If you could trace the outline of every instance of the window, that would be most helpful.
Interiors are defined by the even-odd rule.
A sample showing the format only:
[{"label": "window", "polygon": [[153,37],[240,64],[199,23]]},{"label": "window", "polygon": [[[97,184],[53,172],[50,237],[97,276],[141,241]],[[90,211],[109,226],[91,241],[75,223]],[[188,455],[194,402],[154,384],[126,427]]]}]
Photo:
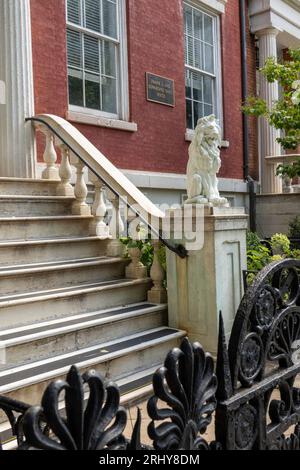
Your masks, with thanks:
[{"label": "window", "polygon": [[218,38],[218,17],[189,4],[184,4],[185,47],[186,100],[187,128],[192,130],[196,127],[198,119],[202,117],[213,113],[220,118],[220,110],[218,106],[219,82],[217,77],[221,75],[218,69],[218,59],[219,55]]},{"label": "window", "polygon": [[125,89],[127,66],[125,66],[125,38],[121,38],[125,28],[121,20],[125,15],[123,10],[125,6],[124,0],[67,0],[67,49],[68,71],[69,101],[70,107],[74,109],[81,108],[109,117],[126,119],[126,96],[122,95]]}]

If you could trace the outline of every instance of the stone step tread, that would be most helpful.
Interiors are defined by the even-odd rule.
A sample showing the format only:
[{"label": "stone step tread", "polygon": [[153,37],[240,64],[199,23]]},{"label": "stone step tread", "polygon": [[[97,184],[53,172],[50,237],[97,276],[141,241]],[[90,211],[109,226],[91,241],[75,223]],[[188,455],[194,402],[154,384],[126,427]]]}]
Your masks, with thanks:
[{"label": "stone step tread", "polygon": [[50,221],[48,222],[64,220],[62,221],[73,220],[82,220],[84,219],[89,220],[93,219],[93,216],[89,215],[88,216],[78,215],[58,215],[54,216],[29,216],[21,217],[17,216],[7,217],[0,217],[0,222],[24,222],[29,221],[27,222],[34,221],[48,221]]},{"label": "stone step tread", "polygon": [[31,201],[37,202],[41,201],[42,202],[60,201],[67,202],[73,202],[75,199],[75,197],[65,196],[40,195],[6,195],[0,194],[0,200],[6,201],[9,200],[7,201],[13,200],[11,201],[33,202]]},{"label": "stone step tread", "polygon": [[166,327],[161,327],[155,329],[142,332],[116,340],[94,346],[70,353],[64,354],[44,360],[35,362],[9,369],[4,370],[0,372],[0,394],[8,392],[66,374],[72,365],[76,365],[80,368],[89,368],[101,363],[104,363],[131,353],[144,350],[150,347],[176,339],[185,336],[186,332]]},{"label": "stone step tread", "polygon": [[69,270],[88,267],[93,266],[104,266],[117,263],[127,263],[129,259],[118,257],[99,256],[99,257],[86,258],[78,259],[78,258],[69,260],[55,261],[39,263],[17,265],[13,265],[0,267],[0,278],[2,277],[13,276],[46,272],[53,271],[65,270]]},{"label": "stone step tread", "polygon": [[29,178],[11,177],[7,177],[3,176],[5,177],[0,177],[0,183],[3,182],[16,182],[41,183],[45,183],[45,185],[50,183],[55,184],[59,184],[60,182],[60,180],[55,179],[49,179],[33,178]]},{"label": "stone step tread", "polygon": [[86,313],[82,313],[71,316],[49,321],[36,322],[32,324],[19,327],[2,330],[0,334],[0,340],[1,346],[10,346],[24,343],[40,339],[67,333],[73,331],[77,331],[82,329],[109,323],[157,312],[163,311],[167,308],[167,304],[154,304],[146,302],[140,302],[140,303],[128,305]]},{"label": "stone step tread", "polygon": [[84,237],[72,237],[64,238],[60,237],[54,238],[42,238],[26,240],[20,240],[0,241],[0,248],[4,247],[8,247],[25,246],[23,247],[38,245],[58,244],[69,243],[94,242],[98,241],[100,243],[105,241],[96,236],[88,236]]},{"label": "stone step tread", "polygon": [[113,280],[95,283],[90,283],[58,288],[48,290],[36,291],[18,294],[4,295],[0,295],[0,307],[7,307],[20,304],[36,302],[52,299],[71,297],[82,294],[112,289],[117,289],[123,287],[133,287],[143,284],[148,284],[152,281],[147,278],[143,279],[133,280],[123,278],[121,279]]}]

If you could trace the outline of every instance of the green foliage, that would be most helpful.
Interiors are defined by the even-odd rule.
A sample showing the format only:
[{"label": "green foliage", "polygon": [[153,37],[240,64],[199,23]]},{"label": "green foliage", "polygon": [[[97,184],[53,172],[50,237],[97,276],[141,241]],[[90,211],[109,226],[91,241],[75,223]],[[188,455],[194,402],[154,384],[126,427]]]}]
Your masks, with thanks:
[{"label": "green foliage", "polygon": [[296,238],[300,239],[300,217],[298,216],[297,216],[290,222],[289,227],[289,237],[292,238]]},{"label": "green foliage", "polygon": [[295,259],[300,259],[300,249],[294,249],[296,250],[292,250],[291,253],[291,257]]},{"label": "green foliage", "polygon": [[[291,250],[291,243],[287,236],[283,234],[276,234],[272,236],[270,246],[274,252],[272,256],[271,251],[266,245],[265,242],[261,241],[258,235],[252,232],[247,232],[247,267],[248,271],[254,271],[254,273],[250,272],[247,277],[247,282],[249,286],[253,281],[257,272],[264,268],[265,266],[274,261],[279,261],[288,258],[300,259],[300,250],[298,249]],[[296,223],[300,224],[300,217],[298,217]],[[298,230],[300,228],[298,224],[297,226]]]},{"label": "green foliage", "polygon": [[295,162],[288,164],[282,164],[278,165],[276,172],[277,177],[278,176],[284,177],[286,176],[292,179],[298,176],[300,176],[300,158],[298,158]]},{"label": "green foliage", "polygon": [[246,114],[254,116],[264,116],[275,128],[283,131],[283,137],[278,138],[278,142],[286,149],[296,149],[300,141],[300,49],[289,51],[289,59],[279,63],[272,57],[267,60],[264,67],[259,70],[270,84],[277,80],[282,90],[281,98],[269,109],[266,102],[262,98],[250,96],[247,100],[242,109]]},{"label": "green foliage", "polygon": [[271,254],[269,249],[261,243],[261,241],[257,234],[252,232],[247,232],[247,263],[249,271],[259,271],[265,267],[271,260]]},{"label": "green foliage", "polygon": [[275,255],[284,255],[288,256],[291,254],[290,245],[290,241],[286,235],[276,233],[278,234],[273,235],[271,239],[271,244],[273,251]]},{"label": "green foliage", "polygon": [[166,248],[165,246],[161,246],[158,253],[158,258],[161,265],[165,271],[166,273],[167,269],[166,254]]},{"label": "green foliage", "polygon": [[[133,248],[138,247],[141,251],[141,261],[147,268],[149,274],[153,261],[153,246],[149,240],[133,240],[130,238],[124,238],[124,237],[119,240],[128,248]],[[161,246],[158,253],[158,258],[165,272],[167,267],[166,264],[166,251],[164,246]],[[128,251],[126,251],[125,256],[128,256]]]}]

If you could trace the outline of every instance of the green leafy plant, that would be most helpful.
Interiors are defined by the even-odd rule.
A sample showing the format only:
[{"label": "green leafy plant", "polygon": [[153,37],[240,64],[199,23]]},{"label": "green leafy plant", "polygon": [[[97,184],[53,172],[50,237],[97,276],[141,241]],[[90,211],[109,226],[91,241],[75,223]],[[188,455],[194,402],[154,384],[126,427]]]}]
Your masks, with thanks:
[{"label": "green leafy plant", "polygon": [[292,238],[300,239],[300,217],[298,216],[297,216],[290,222],[289,227],[289,237]]},{"label": "green leafy plant", "polygon": [[289,50],[289,58],[278,63],[275,58],[271,57],[266,61],[265,66],[259,70],[270,84],[277,81],[281,87],[282,91],[280,99],[274,103],[270,110],[267,104],[262,98],[250,96],[242,108],[246,114],[258,117],[262,116],[266,118],[272,126],[283,131],[282,135],[277,141],[286,149],[296,149],[300,141],[300,82],[299,78],[300,74],[300,49]]},{"label": "green leafy plant", "polygon": [[[128,238],[123,237],[120,240],[127,248],[125,255],[128,257],[128,248],[139,248],[141,252],[141,262],[146,266],[149,274],[153,263],[153,247],[150,240],[134,240],[128,237]],[[164,246],[161,246],[158,253],[158,258],[162,266],[165,271],[167,270],[166,261],[166,251]]]},{"label": "green leafy plant", "polygon": [[296,250],[292,250],[291,253],[291,257],[295,259],[300,259],[300,249],[294,249]]},{"label": "green leafy plant", "polygon": [[278,165],[276,172],[276,175],[282,177],[282,178],[287,177],[291,179],[296,178],[294,177],[300,176],[300,158],[295,161],[295,162],[288,164],[287,163]]},{"label": "green leafy plant", "polygon": [[278,234],[274,234],[271,238],[271,244],[273,251],[275,255],[284,255],[289,256],[291,252],[290,247],[291,244],[290,241],[286,235],[277,233]]},{"label": "green leafy plant", "polygon": [[270,251],[261,241],[258,235],[252,232],[247,232],[247,263],[248,271],[253,271],[257,272],[264,268],[271,260],[271,255]]}]

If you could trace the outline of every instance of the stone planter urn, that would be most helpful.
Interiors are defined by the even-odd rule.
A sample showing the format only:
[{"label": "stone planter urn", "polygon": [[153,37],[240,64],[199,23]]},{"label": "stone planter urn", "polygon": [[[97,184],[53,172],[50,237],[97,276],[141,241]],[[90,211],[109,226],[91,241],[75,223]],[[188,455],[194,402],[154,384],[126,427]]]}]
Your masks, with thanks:
[{"label": "stone planter urn", "polygon": [[292,193],[294,192],[292,184],[292,180],[288,176],[284,176],[283,179],[283,193],[289,194],[287,193]]},{"label": "stone planter urn", "polygon": [[129,279],[142,279],[147,277],[147,268],[140,262],[141,253],[140,249],[137,247],[129,247],[128,249],[128,253],[131,259],[131,263],[129,265],[126,269],[126,277]]}]

